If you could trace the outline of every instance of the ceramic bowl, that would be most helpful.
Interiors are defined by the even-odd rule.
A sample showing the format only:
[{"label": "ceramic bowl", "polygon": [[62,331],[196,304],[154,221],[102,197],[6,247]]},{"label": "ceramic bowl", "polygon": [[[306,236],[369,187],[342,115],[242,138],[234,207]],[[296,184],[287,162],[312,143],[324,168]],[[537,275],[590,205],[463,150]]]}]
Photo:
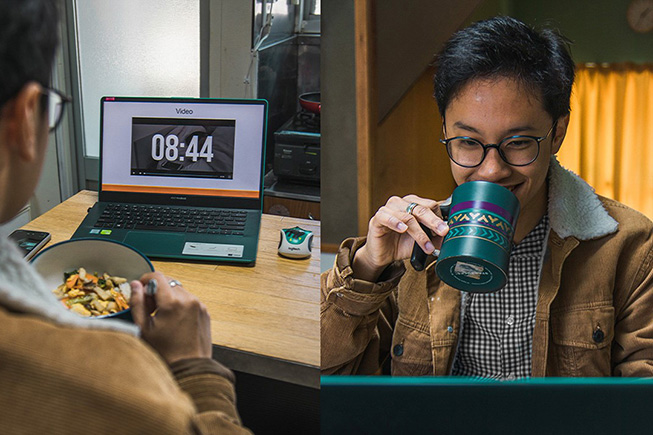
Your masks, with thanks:
[{"label": "ceramic bowl", "polygon": [[[90,274],[96,273],[100,274],[107,273],[110,275],[124,277],[129,281],[140,278],[142,274],[153,271],[153,266],[147,257],[138,251],[122,243],[103,239],[95,239],[89,238],[64,241],[53,245],[43,250],[34,257],[31,262],[34,267],[43,278],[49,288],[55,289],[64,282],[64,273],[72,271],[82,267]],[[94,318],[117,318],[131,321],[131,310],[127,309],[110,315],[91,317]]]}]

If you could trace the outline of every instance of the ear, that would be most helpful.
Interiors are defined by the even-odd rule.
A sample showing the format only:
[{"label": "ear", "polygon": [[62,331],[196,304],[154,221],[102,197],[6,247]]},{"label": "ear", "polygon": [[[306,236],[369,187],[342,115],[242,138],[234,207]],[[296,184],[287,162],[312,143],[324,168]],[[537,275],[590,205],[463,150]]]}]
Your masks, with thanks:
[{"label": "ear", "polygon": [[44,118],[40,103],[42,94],[42,88],[37,82],[30,82],[26,84],[12,100],[5,104],[2,110],[3,129],[5,137],[2,139],[9,148],[15,151],[20,159],[29,162],[33,161],[37,156],[39,152],[38,139]]},{"label": "ear", "polygon": [[559,118],[556,123],[556,127],[554,132],[552,132],[553,135],[551,151],[551,154],[556,154],[559,150],[565,138],[570,118],[570,113]]}]

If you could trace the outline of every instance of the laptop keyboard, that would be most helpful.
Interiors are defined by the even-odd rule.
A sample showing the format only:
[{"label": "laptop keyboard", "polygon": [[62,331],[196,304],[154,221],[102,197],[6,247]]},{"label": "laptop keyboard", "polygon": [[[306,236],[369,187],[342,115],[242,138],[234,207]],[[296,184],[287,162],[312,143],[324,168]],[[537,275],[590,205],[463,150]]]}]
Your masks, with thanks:
[{"label": "laptop keyboard", "polygon": [[247,217],[247,212],[235,210],[208,210],[204,208],[179,208],[166,206],[123,204],[108,203],[101,216],[94,225],[97,228],[127,229],[216,234],[243,236]]}]

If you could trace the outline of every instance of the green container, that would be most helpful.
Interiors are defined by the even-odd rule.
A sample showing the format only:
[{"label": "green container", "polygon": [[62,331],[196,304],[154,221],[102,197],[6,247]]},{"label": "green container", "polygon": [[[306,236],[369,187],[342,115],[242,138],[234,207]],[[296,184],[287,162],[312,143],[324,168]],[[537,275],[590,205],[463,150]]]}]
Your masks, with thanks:
[{"label": "green container", "polygon": [[436,266],[436,272],[440,279],[449,285],[462,291],[486,293],[497,291],[507,285],[509,260],[514,232],[519,212],[519,200],[507,189],[494,183],[483,181],[474,181],[463,184],[454,189],[448,223],[450,229],[443,242]]}]

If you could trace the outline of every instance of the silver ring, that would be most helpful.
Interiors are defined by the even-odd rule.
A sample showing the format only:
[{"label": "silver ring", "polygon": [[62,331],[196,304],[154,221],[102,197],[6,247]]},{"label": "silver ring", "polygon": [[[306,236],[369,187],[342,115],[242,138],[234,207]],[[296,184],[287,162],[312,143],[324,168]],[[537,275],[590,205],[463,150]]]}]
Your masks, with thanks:
[{"label": "silver ring", "polygon": [[406,212],[412,215],[414,209],[418,204],[414,202],[411,202],[406,208]]},{"label": "silver ring", "polygon": [[179,280],[170,280],[168,283],[170,287],[182,286],[181,282],[177,281]]}]

